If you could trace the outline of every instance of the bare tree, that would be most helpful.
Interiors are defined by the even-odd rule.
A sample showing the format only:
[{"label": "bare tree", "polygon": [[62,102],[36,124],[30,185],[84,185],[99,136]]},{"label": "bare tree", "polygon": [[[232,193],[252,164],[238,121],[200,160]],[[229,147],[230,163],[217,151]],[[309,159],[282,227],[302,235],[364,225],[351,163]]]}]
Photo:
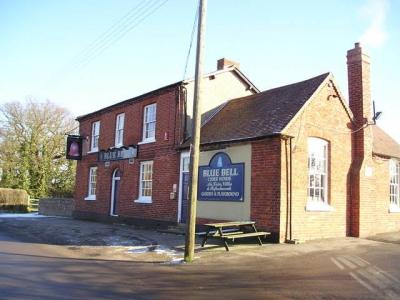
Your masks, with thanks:
[{"label": "bare tree", "polygon": [[38,197],[57,195],[71,195],[74,184],[75,166],[74,162],[65,159],[65,133],[72,132],[77,125],[72,116],[67,110],[49,102],[38,102],[29,98],[26,103],[14,102],[6,103],[0,107],[0,167],[3,171],[0,186],[25,189],[31,196]]}]

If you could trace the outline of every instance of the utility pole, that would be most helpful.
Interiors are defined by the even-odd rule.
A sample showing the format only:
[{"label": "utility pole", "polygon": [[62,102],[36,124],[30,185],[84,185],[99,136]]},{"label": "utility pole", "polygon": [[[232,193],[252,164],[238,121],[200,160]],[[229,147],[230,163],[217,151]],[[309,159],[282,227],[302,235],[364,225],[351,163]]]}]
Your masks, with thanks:
[{"label": "utility pole", "polygon": [[195,237],[196,215],[198,180],[198,170],[200,146],[201,108],[202,80],[202,67],[204,40],[205,23],[207,0],[200,0],[199,7],[199,18],[198,27],[197,46],[196,57],[195,80],[194,99],[193,110],[192,139],[190,147],[189,186],[189,199],[185,249],[185,254],[184,258],[185,262],[192,262],[194,254]]}]

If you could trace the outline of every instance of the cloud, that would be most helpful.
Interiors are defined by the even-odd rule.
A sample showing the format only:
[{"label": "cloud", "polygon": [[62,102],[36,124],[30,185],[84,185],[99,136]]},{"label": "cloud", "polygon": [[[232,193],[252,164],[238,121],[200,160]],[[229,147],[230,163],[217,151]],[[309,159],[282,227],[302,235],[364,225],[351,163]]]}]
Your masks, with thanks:
[{"label": "cloud", "polygon": [[365,19],[369,20],[369,25],[363,33],[360,39],[362,45],[369,47],[375,48],[379,48],[383,46],[388,37],[388,34],[385,27],[386,17],[387,12],[389,4],[387,0],[368,0],[365,4],[361,9],[361,16]]}]

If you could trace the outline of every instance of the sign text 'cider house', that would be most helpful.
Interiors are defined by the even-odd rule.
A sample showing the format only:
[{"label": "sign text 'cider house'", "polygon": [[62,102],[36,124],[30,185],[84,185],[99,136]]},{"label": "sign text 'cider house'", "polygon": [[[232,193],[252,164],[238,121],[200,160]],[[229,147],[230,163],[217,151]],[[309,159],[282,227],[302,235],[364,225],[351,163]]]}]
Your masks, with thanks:
[{"label": "sign text 'cider house'", "polygon": [[203,201],[244,201],[244,163],[238,163],[232,164],[230,157],[226,153],[220,152],[212,157],[208,166],[199,166],[198,200]]}]

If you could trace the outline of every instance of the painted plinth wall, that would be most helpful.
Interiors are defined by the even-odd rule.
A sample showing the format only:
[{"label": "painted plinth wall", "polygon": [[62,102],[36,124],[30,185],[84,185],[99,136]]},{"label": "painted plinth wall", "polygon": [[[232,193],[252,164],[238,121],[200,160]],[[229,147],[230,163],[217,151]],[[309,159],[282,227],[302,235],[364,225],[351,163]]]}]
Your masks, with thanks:
[{"label": "painted plinth wall", "polygon": [[227,220],[250,220],[250,210],[251,188],[251,144],[243,145],[228,147],[224,149],[202,152],[201,151],[199,165],[204,166],[209,165],[209,163],[215,154],[222,152],[227,154],[233,163],[244,163],[244,194],[243,201],[197,201],[197,217],[201,219]]}]

